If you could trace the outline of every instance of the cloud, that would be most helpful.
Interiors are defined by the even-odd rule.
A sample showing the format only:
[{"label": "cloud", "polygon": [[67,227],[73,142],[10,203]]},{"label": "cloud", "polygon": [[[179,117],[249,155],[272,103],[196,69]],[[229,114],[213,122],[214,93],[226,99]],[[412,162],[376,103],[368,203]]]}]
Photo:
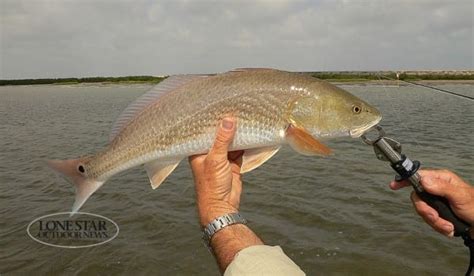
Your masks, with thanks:
[{"label": "cloud", "polygon": [[218,72],[238,67],[273,67],[289,70],[362,70],[397,69],[473,69],[473,10],[471,1],[408,1],[357,0],[349,1],[270,1],[118,1],[2,0],[0,5],[1,27],[1,57],[0,78],[58,77],[79,76],[159,75],[164,74]]}]

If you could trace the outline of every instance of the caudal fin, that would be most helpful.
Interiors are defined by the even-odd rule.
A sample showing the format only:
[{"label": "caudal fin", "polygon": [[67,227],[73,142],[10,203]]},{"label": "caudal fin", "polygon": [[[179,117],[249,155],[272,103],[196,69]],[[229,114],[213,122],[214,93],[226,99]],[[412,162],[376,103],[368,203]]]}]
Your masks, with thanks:
[{"label": "caudal fin", "polygon": [[82,158],[81,159],[59,160],[51,160],[47,161],[48,165],[54,170],[62,174],[74,184],[76,193],[75,200],[72,209],[72,213],[71,215],[77,212],[85,202],[97,189],[101,187],[104,182],[88,177],[87,174],[86,168],[83,161],[86,159]]}]

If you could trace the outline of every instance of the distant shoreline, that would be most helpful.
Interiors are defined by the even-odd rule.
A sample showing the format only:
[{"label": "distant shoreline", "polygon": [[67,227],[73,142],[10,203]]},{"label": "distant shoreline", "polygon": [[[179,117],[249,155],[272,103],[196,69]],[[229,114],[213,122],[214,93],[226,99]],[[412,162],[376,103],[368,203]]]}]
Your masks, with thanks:
[{"label": "distant shoreline", "polygon": [[160,82],[166,78],[166,76],[127,76],[123,77],[96,77],[74,78],[55,78],[33,79],[24,79],[4,80],[0,80],[0,86],[13,85],[64,85],[87,84],[142,84],[146,83],[155,84]]},{"label": "distant shoreline", "polygon": [[[0,87],[17,86],[48,86],[46,85],[55,86],[74,86],[81,87],[79,86],[88,87],[86,86],[94,87],[101,86],[105,87],[116,86],[131,85],[129,86],[140,85],[148,85],[152,86],[158,84],[155,82],[108,82],[78,83],[63,83],[41,84],[26,84],[4,85],[0,85]],[[402,81],[386,80],[356,80],[358,81],[350,80],[324,80],[330,83],[339,86],[405,86],[411,85]],[[474,85],[474,80],[423,80],[421,81],[414,81],[412,82],[427,85],[447,85],[451,84],[464,85]]]},{"label": "distant shoreline", "polygon": [[[342,81],[338,80],[324,80],[333,84],[340,85],[379,85],[402,86],[406,86],[411,84],[404,82],[400,80],[364,80],[360,81],[346,80]],[[416,80],[414,81],[410,80],[411,82],[423,84],[428,85],[440,85],[455,84],[459,84],[474,85],[474,80]]]},{"label": "distant shoreline", "polygon": [[[415,82],[419,82],[435,84],[474,84],[474,70],[452,70],[450,71],[331,71],[309,72],[300,72],[332,83],[341,84],[366,84],[375,85],[379,84],[392,85],[404,85],[403,80]],[[52,85],[96,84],[106,85],[107,84],[156,84],[167,78],[167,76],[127,76],[123,77],[96,77],[74,78],[57,78],[0,80],[0,86],[13,85],[43,85],[47,84]]]}]

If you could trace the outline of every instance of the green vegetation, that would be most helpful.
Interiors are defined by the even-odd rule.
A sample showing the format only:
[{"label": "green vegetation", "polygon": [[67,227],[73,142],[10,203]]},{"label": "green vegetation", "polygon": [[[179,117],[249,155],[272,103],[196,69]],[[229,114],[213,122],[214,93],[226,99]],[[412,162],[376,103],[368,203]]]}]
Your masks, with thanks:
[{"label": "green vegetation", "polygon": [[[305,72],[317,78],[330,81],[343,82],[361,82],[379,80],[397,80],[397,73],[400,80],[414,81],[425,80],[474,80],[474,71],[463,71],[381,71],[361,71]],[[58,78],[34,79],[0,80],[0,86],[9,85],[21,85],[44,84],[68,84],[91,83],[158,83],[167,77],[143,76],[126,76],[124,77],[96,77],[74,78]]]},{"label": "green vegetation", "polygon": [[381,75],[372,73],[358,72],[312,72],[311,75],[317,78],[326,80],[343,81],[358,81],[377,80],[389,78],[392,79],[396,79],[396,73],[387,74]]},{"label": "green vegetation", "polygon": [[320,79],[345,82],[343,81],[360,81],[383,80],[391,79],[396,81],[398,72],[398,79],[410,81],[429,80],[474,80],[474,71],[403,71],[399,72],[393,71],[341,71],[339,72],[308,72],[313,76]]},{"label": "green vegetation", "polygon": [[167,77],[143,76],[126,76],[124,77],[96,77],[74,78],[58,78],[36,79],[26,79],[4,80],[0,80],[0,86],[9,85],[21,85],[44,84],[68,84],[91,83],[158,83]]},{"label": "green vegetation", "polygon": [[400,75],[400,79],[403,80],[408,80],[412,81],[421,80],[474,80],[474,74],[442,74],[444,73],[437,74],[415,74],[401,73]]}]

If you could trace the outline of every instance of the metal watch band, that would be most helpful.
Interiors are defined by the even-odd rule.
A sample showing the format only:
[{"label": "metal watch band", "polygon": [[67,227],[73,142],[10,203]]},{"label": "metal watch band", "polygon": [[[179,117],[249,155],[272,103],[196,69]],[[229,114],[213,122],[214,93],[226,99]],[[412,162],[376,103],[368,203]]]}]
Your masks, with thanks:
[{"label": "metal watch band", "polygon": [[247,220],[242,217],[239,213],[229,213],[231,214],[226,214],[218,217],[212,221],[208,224],[206,226],[203,230],[203,239],[205,243],[209,248],[210,246],[210,242],[213,235],[224,228],[230,225],[237,224],[246,224]]}]

